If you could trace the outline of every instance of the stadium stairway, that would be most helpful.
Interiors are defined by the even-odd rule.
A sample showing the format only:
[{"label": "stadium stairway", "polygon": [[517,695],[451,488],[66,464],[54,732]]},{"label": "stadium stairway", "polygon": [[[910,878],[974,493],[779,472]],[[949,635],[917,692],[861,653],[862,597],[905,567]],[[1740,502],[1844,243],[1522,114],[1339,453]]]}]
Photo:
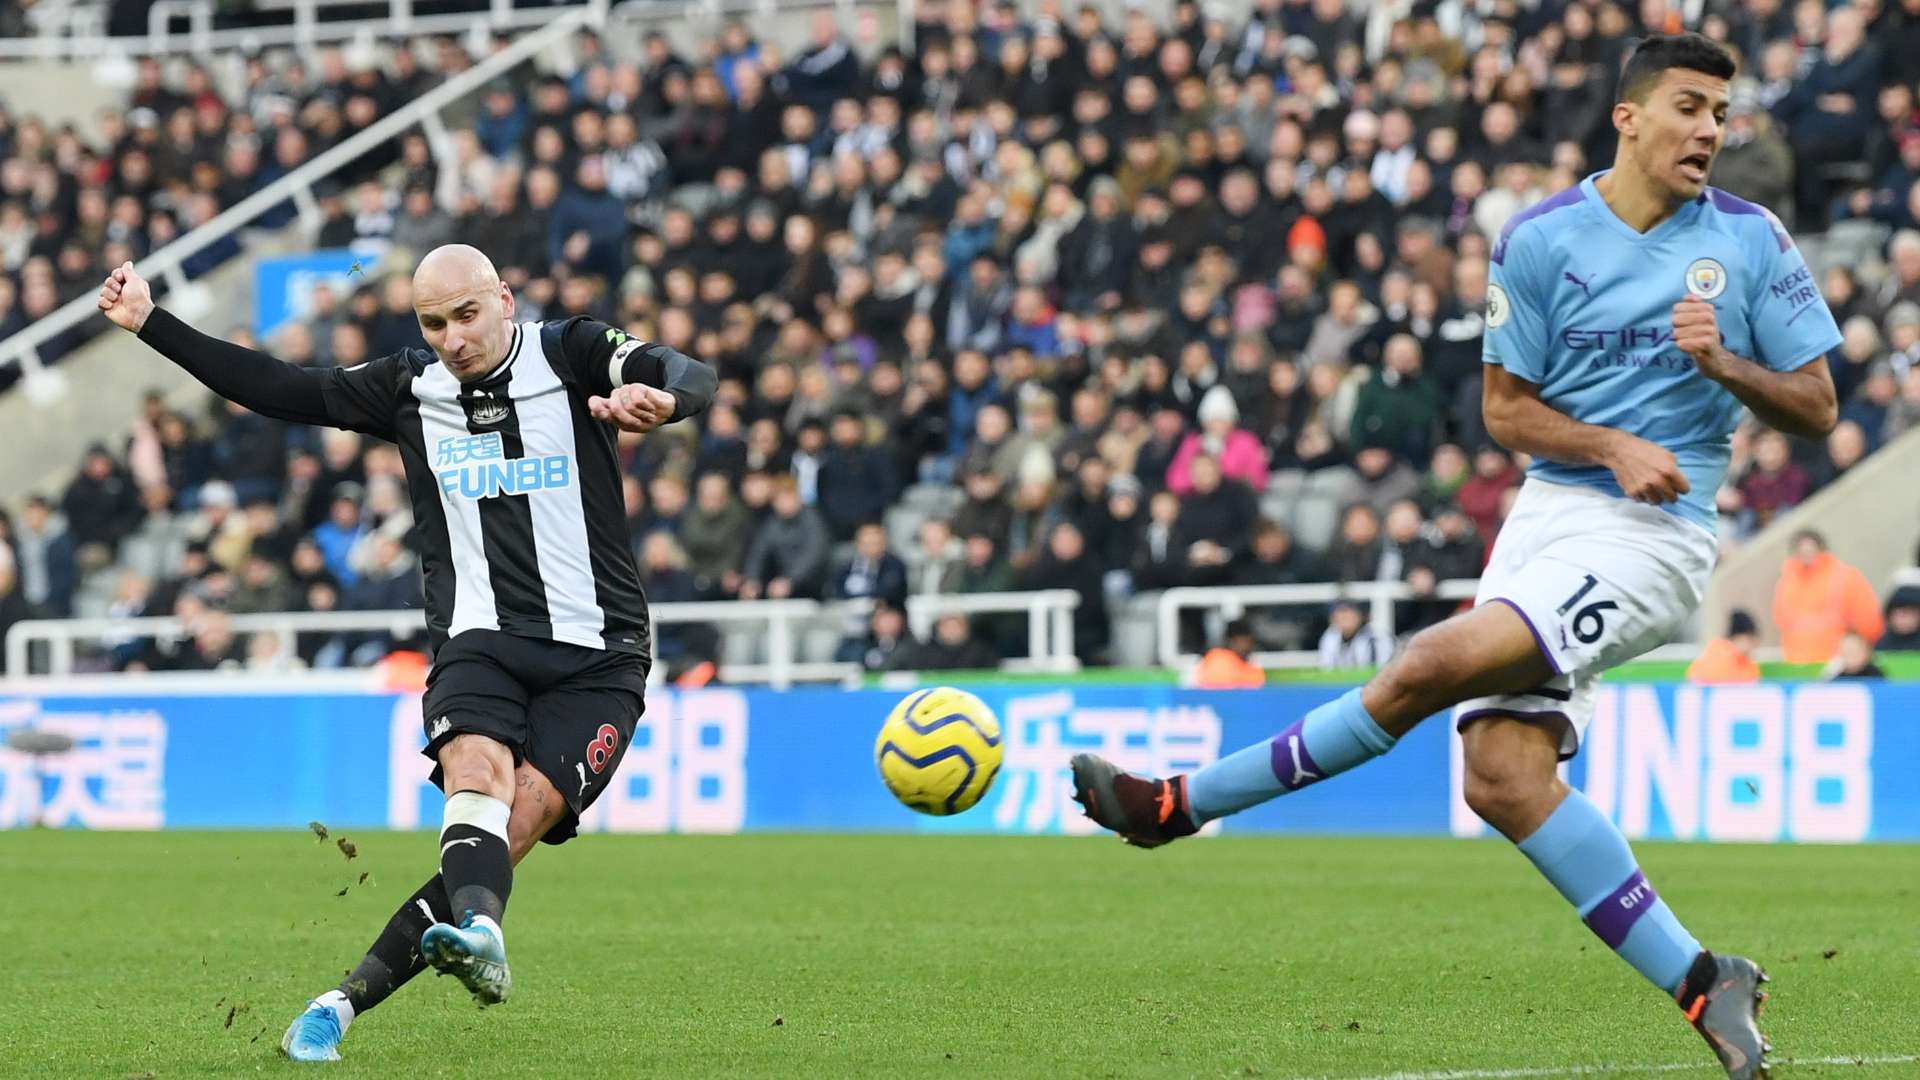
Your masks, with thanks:
[{"label": "stadium stairway", "polygon": [[133,82],[133,65],[122,57],[119,63],[80,64],[41,60],[15,60],[0,65],[0,97],[16,111],[16,120],[28,113],[41,119],[53,130],[70,122],[97,141],[98,134],[94,121],[101,109],[123,109],[126,95]]},{"label": "stadium stairway", "polygon": [[1920,495],[1913,478],[1920,474],[1920,429],[1912,430],[1892,441],[1721,559],[1712,577],[1695,626],[1701,639],[1721,634],[1734,607],[1746,608],[1760,624],[1765,645],[1777,644],[1778,635],[1770,614],[1771,599],[1795,534],[1806,528],[1821,532],[1835,556],[1859,569],[1882,598],[1887,595],[1901,569],[1911,564],[1920,527]]},{"label": "stadium stairway", "polygon": [[[16,506],[31,493],[42,492],[58,499],[75,472],[88,445],[104,440],[118,457],[141,410],[145,391],[160,391],[172,407],[198,417],[211,394],[185,372],[131,336],[115,331],[103,318],[94,325],[98,335],[66,356],[52,370],[65,380],[66,392],[59,400],[35,401],[20,385],[0,396],[0,431],[8,432],[8,468],[0,472],[0,505]],[[253,258],[304,248],[297,225],[275,233],[242,233],[248,257],[233,260],[191,283],[218,300],[218,306],[189,319],[206,332],[225,338],[247,321],[253,306]]]}]

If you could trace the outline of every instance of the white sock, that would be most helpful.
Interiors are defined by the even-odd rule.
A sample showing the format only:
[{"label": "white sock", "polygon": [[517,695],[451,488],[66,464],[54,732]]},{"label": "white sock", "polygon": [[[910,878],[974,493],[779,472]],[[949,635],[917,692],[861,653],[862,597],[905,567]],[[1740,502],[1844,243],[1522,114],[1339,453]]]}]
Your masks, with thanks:
[{"label": "white sock", "polygon": [[355,1016],[355,1010],[346,994],[335,988],[314,999],[316,1004],[333,1008],[339,1018],[342,1034],[349,1027]]}]

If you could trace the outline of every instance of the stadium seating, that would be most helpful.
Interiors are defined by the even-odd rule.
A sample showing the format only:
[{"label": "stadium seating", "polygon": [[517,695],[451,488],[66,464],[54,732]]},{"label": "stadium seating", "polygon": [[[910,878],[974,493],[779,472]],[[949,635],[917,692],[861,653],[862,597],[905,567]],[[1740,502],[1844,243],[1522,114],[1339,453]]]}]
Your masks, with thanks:
[{"label": "stadium seating", "polygon": [[[1439,511],[1461,507],[1491,541],[1514,462],[1484,447],[1476,390],[1487,230],[1612,159],[1605,107],[1636,10],[1575,39],[1559,24],[1464,14],[1438,48],[1415,47],[1436,6],[1380,6],[1327,18],[1327,5],[1260,5],[1253,16],[1178,4],[1171,24],[1089,10],[1020,20],[1011,7],[947,3],[912,27],[913,51],[853,40],[825,13],[802,42],[761,42],[741,23],[684,56],[658,35],[633,43],[579,36],[570,71],[501,79],[450,118],[457,151],[444,161],[415,133],[329,177],[311,245],[385,254],[403,270],[424,246],[459,237],[493,254],[530,318],[588,314],[684,347],[719,367],[733,420],[622,445],[638,485],[629,500],[637,550],[655,529],[683,535],[693,508],[660,504],[657,478],[725,474],[737,499],[793,479],[844,544],[854,516],[883,518],[893,551],[918,568],[921,524],[935,517],[994,540],[997,560],[963,585],[1044,586],[1030,568],[1062,522],[1100,539],[1084,557],[1101,576],[1128,570],[1134,594],[1174,584],[1264,581],[1242,537],[1225,571],[1193,572],[1179,549],[1207,526],[1187,513],[1153,526],[1155,494],[1186,486],[1179,445],[1219,448],[1200,418],[1225,400],[1259,460],[1227,479],[1311,556],[1308,580],[1374,580],[1440,558]],[[175,415],[157,404],[136,431],[101,432],[101,450],[0,523],[13,574],[0,577],[0,629],[25,616],[381,606],[412,566],[372,566],[370,537],[408,527],[382,452],[215,407]],[[1798,81],[1741,75],[1717,184],[1775,207],[1803,240],[1850,342],[1832,360],[1860,446],[1799,444],[1777,461],[1748,421],[1721,501],[1729,544],[1828,482],[1920,417],[1920,21],[1886,4],[1860,45],[1871,77],[1848,82],[1846,27],[1827,50],[1795,39],[1791,20],[1713,13],[1700,26],[1751,58],[1772,42],[1807,51]],[[248,61],[237,95],[186,56],[144,63],[124,113],[88,130],[55,130],[29,114],[0,117],[0,338],[95,286],[108,265],[147,254],[471,63],[460,42],[437,40],[302,56],[272,51]],[[403,274],[363,283],[333,310],[261,344],[307,364],[345,363],[417,342]],[[1393,334],[1417,341],[1423,370],[1390,385],[1412,427],[1369,425],[1364,393]],[[1415,541],[1340,539],[1348,506],[1417,505],[1424,523]],[[212,657],[158,643],[95,655],[97,666],[245,667],[245,642]],[[806,446],[808,424],[846,410],[874,421],[868,449]],[[1115,591],[1112,655],[1138,656],[1148,609]],[[349,664],[389,645],[380,637],[299,649],[306,664]],[[737,596],[736,564],[693,574],[692,599]],[[849,487],[861,452],[893,469],[892,492]],[[802,659],[830,659],[848,631],[806,631]],[[1076,391],[1089,385],[1115,407],[1079,425]],[[1844,144],[1827,121],[1834,93],[1857,103]],[[1389,452],[1392,467],[1372,479],[1353,468],[1365,449]],[[721,660],[743,662],[764,644],[729,632]],[[101,329],[97,324],[40,350],[47,363]],[[238,240],[210,249],[195,273],[245,253]],[[1846,166],[1781,175],[1792,154]],[[1138,491],[1136,516],[1117,521],[1115,489]],[[998,476],[991,498],[969,500],[970,476]],[[1105,457],[1108,477],[1080,475],[1085,457]],[[263,224],[292,227],[292,205]]]}]

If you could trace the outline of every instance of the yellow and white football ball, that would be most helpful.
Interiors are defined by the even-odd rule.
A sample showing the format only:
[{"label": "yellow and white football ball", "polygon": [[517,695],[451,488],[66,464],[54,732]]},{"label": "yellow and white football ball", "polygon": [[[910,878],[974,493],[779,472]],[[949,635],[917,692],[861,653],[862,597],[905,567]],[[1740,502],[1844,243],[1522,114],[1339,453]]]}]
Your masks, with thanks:
[{"label": "yellow and white football ball", "polygon": [[880,730],[875,749],[878,769],[886,786],[903,804],[919,812],[944,817],[973,807],[989,789],[1003,761],[1003,738],[999,721],[990,708],[975,695],[948,686],[919,690],[902,700],[891,712]]}]

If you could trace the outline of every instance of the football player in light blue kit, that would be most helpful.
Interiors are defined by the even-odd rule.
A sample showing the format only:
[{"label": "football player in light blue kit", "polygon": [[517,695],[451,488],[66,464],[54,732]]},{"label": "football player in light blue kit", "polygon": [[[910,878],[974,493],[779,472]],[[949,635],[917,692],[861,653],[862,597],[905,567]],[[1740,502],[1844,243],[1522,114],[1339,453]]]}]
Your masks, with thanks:
[{"label": "football player in light blue kit", "polygon": [[1719,45],[1692,34],[1648,38],[1628,61],[1612,117],[1619,135],[1615,166],[1515,217],[1493,247],[1486,323],[1484,417],[1494,438],[1535,461],[1496,545],[1474,609],[1420,634],[1370,683],[1306,715],[1269,741],[1237,752],[1189,776],[1156,779],[1132,775],[1091,754],[1073,760],[1076,795],[1096,822],[1147,848],[1190,834],[1207,822],[1311,784],[1385,753],[1420,720],[1450,707],[1464,740],[1466,802],[1535,864],[1604,943],[1679,1004],[1733,1078],[1767,1076],[1767,1045],[1756,1024],[1765,976],[1751,960],[1706,952],[1642,874],[1622,834],[1590,801],[1557,778],[1556,765],[1576,752],[1590,717],[1596,675],[1671,638],[1696,609],[1716,556],[1714,497],[1728,465],[1730,436],[1744,408],[1778,429],[1820,437],[1836,424],[1837,404],[1825,357],[1841,336],[1802,258],[1771,213],[1705,184],[1721,142],[1734,61]]}]

